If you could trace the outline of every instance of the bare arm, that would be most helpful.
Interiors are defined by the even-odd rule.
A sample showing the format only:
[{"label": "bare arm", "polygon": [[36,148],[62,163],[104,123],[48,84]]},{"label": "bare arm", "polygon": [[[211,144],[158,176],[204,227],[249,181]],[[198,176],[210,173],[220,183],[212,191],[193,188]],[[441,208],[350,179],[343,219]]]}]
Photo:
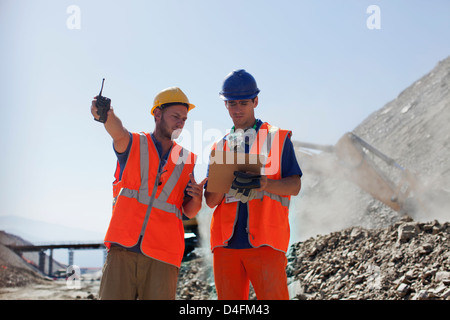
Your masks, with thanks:
[{"label": "bare arm", "polygon": [[183,206],[183,210],[185,215],[189,218],[194,218],[198,212],[201,208],[202,204],[203,191],[203,187],[207,180],[206,178],[199,184],[197,184],[194,177],[191,172],[190,177],[190,181],[187,188],[187,193],[191,198],[184,201]]},{"label": "bare arm", "polygon": [[[119,153],[125,152],[128,146],[129,140],[130,138],[128,130],[123,126],[121,120],[116,116],[112,107],[108,112],[107,120],[104,125],[106,130],[112,138],[115,150]],[[97,107],[95,106],[96,100],[96,96],[92,102],[91,111],[92,115],[97,119],[100,117],[97,113]]]},{"label": "bare arm", "polygon": [[299,175],[294,175],[278,180],[268,179],[267,176],[262,176],[260,182],[262,187],[256,190],[258,191],[264,191],[275,194],[284,196],[289,195],[296,195],[300,192],[301,186],[301,179]]},{"label": "bare arm", "polygon": [[213,208],[221,203],[223,198],[224,198],[224,194],[221,193],[209,192],[205,190],[205,196],[206,204],[211,208]]}]

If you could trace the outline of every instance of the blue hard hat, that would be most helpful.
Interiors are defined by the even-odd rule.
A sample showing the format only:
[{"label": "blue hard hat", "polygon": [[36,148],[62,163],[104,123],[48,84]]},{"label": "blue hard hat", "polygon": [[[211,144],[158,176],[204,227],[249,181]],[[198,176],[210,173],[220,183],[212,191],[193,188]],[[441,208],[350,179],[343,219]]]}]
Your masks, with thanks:
[{"label": "blue hard hat", "polygon": [[229,100],[234,100],[253,99],[258,95],[260,91],[257,87],[254,77],[243,69],[234,70],[225,77],[222,87],[222,91],[219,93],[221,98],[226,101]]}]

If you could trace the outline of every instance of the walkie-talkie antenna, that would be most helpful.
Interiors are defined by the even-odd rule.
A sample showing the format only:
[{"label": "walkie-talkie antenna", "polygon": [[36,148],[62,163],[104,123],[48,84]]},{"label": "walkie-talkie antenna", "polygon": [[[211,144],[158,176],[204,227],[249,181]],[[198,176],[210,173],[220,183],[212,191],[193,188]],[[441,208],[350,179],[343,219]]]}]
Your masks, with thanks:
[{"label": "walkie-talkie antenna", "polygon": [[102,96],[102,93],[104,85],[105,78],[103,78],[101,89],[99,95],[97,96],[97,100],[95,104],[97,108],[97,113],[100,117],[98,119],[94,117],[95,120],[100,122],[105,123],[107,119],[107,114],[110,109],[110,107],[111,99]]},{"label": "walkie-talkie antenna", "polygon": [[102,94],[103,87],[105,79],[106,78],[103,78],[101,89],[99,95],[100,97]]}]

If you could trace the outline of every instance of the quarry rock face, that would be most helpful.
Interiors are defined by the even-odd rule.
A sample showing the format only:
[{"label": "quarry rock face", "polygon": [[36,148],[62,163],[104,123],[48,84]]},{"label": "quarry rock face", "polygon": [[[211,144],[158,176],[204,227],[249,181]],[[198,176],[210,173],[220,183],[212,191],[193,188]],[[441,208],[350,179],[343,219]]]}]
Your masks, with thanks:
[{"label": "quarry rock face", "polygon": [[395,160],[412,173],[417,178],[417,200],[421,202],[421,207],[415,212],[408,213],[416,220],[429,220],[436,219],[447,222],[450,218],[448,210],[450,203],[450,86],[450,56],[444,60],[439,62],[434,69],[400,93],[397,98],[390,102],[363,121],[353,132],[358,135]]},{"label": "quarry rock face", "polygon": [[[346,181],[334,181],[328,177],[318,176],[311,177],[312,188],[306,187],[308,194],[297,206],[305,205],[304,213],[305,221],[311,221],[322,227],[328,223],[331,231],[334,224],[342,227],[342,231],[333,231],[326,235],[311,236],[308,240],[298,242],[292,245],[289,257],[288,274],[297,289],[295,297],[299,299],[410,299],[415,300],[450,299],[450,249],[450,223],[450,128],[450,57],[439,62],[435,68],[402,92],[398,97],[371,115],[352,132],[357,135],[413,173],[418,182],[412,197],[414,205],[402,212],[396,212]],[[402,174],[398,169],[374,159],[374,163],[392,182],[399,182]],[[303,234],[308,232],[308,224],[304,224]],[[325,206],[328,200],[332,206]]]}]

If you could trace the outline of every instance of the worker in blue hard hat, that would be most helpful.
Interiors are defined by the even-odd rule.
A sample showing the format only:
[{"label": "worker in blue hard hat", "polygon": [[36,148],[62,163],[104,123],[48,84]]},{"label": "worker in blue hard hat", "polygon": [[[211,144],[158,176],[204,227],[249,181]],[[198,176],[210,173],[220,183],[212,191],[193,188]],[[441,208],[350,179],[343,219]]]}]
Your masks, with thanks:
[{"label": "worker in blue hard hat", "polygon": [[226,77],[223,83],[222,89],[219,94],[224,101],[235,100],[253,99],[258,95],[260,91],[258,88],[254,77],[243,69],[239,69],[232,72]]},{"label": "worker in blue hard hat", "polygon": [[[211,223],[211,248],[213,253],[214,275],[217,294],[219,299],[248,299],[250,281],[258,299],[289,299],[285,267],[287,263],[286,255],[290,235],[288,218],[290,197],[300,192],[302,172],[298,164],[290,137],[293,132],[278,128],[260,120],[255,117],[255,110],[258,105],[258,95],[260,91],[253,76],[241,68],[232,72],[226,76],[220,93],[234,125],[230,133],[213,146],[212,150],[252,153],[267,156],[267,160],[263,166],[261,174],[251,174],[244,172],[235,173],[235,178],[227,194],[205,191],[206,204],[210,207],[215,208]],[[251,137],[253,132],[253,139],[239,139],[238,131],[245,137]]]},{"label": "worker in blue hard hat", "polygon": [[[234,128],[236,129],[240,128],[244,129],[253,126],[255,122],[254,109],[258,104],[258,95],[260,91],[257,86],[256,82],[252,75],[242,69],[231,72],[225,79],[223,83],[222,89],[219,94],[222,99],[224,100],[230,115],[234,123]],[[235,108],[239,104],[252,105],[252,107],[246,108]]]}]

